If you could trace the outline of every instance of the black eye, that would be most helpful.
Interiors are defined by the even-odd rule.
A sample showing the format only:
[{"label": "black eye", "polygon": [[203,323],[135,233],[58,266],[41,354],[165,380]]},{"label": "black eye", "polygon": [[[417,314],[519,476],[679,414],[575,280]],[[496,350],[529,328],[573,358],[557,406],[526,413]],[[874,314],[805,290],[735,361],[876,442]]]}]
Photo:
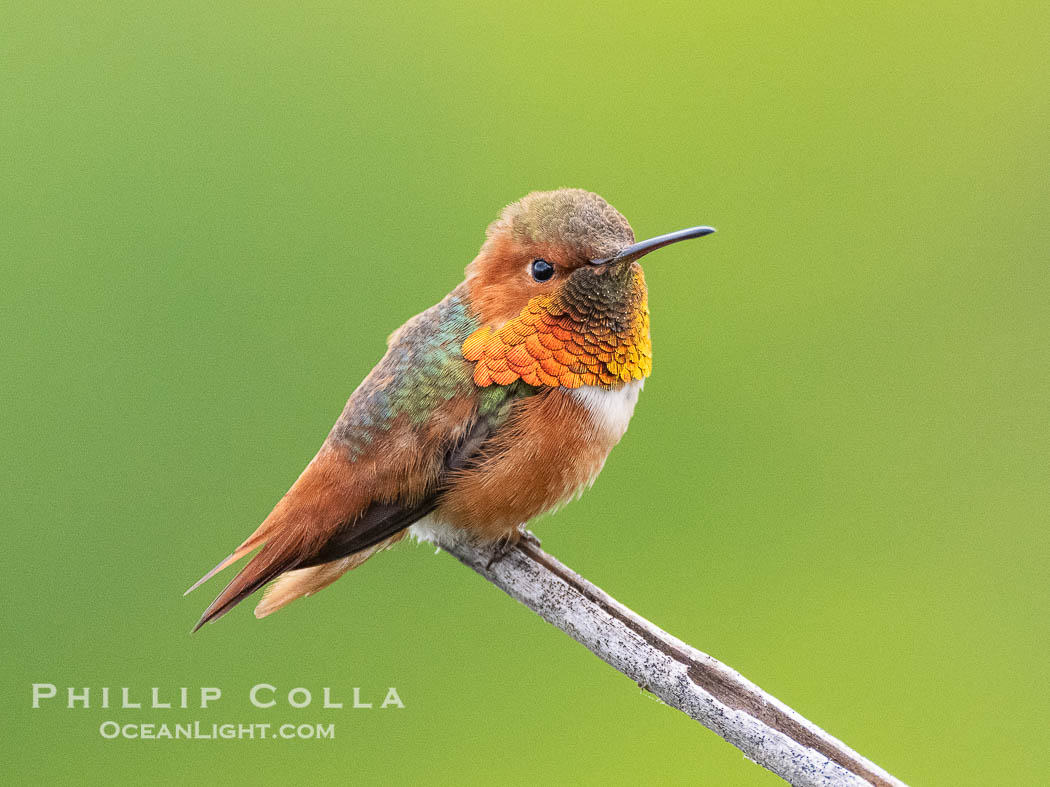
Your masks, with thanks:
[{"label": "black eye", "polygon": [[537,259],[532,261],[530,268],[533,279],[539,282],[547,281],[553,276],[555,269],[553,265],[544,259]]}]

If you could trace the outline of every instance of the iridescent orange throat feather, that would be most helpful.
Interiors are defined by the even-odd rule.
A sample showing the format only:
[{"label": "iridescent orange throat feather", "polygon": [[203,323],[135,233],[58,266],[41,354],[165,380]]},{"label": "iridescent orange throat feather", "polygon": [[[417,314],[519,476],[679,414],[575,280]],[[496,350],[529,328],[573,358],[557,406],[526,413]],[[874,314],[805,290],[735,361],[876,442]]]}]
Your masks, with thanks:
[{"label": "iridescent orange throat feather", "polygon": [[475,362],[473,378],[478,386],[507,385],[519,380],[534,386],[577,388],[584,386],[608,387],[649,376],[651,369],[651,347],[646,287],[641,267],[635,263],[597,274],[589,269],[578,269],[557,293],[533,297],[519,315],[495,330],[490,326],[483,326],[471,334],[462,345],[463,358]]}]

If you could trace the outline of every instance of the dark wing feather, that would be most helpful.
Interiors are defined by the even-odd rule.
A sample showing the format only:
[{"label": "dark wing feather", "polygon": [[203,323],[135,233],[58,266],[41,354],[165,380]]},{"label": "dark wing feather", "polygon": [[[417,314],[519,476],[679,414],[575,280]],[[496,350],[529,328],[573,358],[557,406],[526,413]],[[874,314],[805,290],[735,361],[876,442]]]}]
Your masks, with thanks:
[{"label": "dark wing feather", "polygon": [[304,568],[331,562],[374,546],[413,524],[435,510],[438,505],[447,480],[453,472],[466,468],[476,457],[481,446],[493,431],[491,419],[480,417],[462,440],[445,454],[442,470],[433,489],[420,503],[408,506],[397,503],[373,502],[361,516],[341,527],[314,556],[298,563],[294,568]]}]

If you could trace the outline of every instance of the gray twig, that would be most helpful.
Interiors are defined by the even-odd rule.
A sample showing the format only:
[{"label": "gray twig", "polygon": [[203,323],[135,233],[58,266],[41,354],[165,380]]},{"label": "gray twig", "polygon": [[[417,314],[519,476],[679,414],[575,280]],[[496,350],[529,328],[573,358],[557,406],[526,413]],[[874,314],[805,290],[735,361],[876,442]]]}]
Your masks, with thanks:
[{"label": "gray twig", "polygon": [[481,547],[460,541],[439,543],[442,548],[584,646],[665,703],[680,710],[738,748],[748,758],[797,786],[869,785],[903,787],[903,783],[714,658],[678,640],[628,608],[539,548],[539,542],[529,533],[517,546],[505,551],[497,547]]}]

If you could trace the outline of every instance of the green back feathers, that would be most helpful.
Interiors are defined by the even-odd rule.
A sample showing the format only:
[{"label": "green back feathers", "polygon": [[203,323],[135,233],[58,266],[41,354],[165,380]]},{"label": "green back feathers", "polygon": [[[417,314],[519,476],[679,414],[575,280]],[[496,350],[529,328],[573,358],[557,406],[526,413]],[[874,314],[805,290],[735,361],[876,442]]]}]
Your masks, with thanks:
[{"label": "green back feathers", "polygon": [[362,453],[399,417],[407,417],[414,426],[422,426],[442,404],[456,397],[470,397],[477,400],[479,415],[498,421],[512,400],[535,391],[528,385],[497,386],[481,389],[472,380],[472,365],[462,357],[461,344],[480,325],[471,313],[466,289],[462,284],[438,304],[410,320],[390,337],[386,355],[354,393],[332,431],[332,436],[349,446],[352,458]]}]

